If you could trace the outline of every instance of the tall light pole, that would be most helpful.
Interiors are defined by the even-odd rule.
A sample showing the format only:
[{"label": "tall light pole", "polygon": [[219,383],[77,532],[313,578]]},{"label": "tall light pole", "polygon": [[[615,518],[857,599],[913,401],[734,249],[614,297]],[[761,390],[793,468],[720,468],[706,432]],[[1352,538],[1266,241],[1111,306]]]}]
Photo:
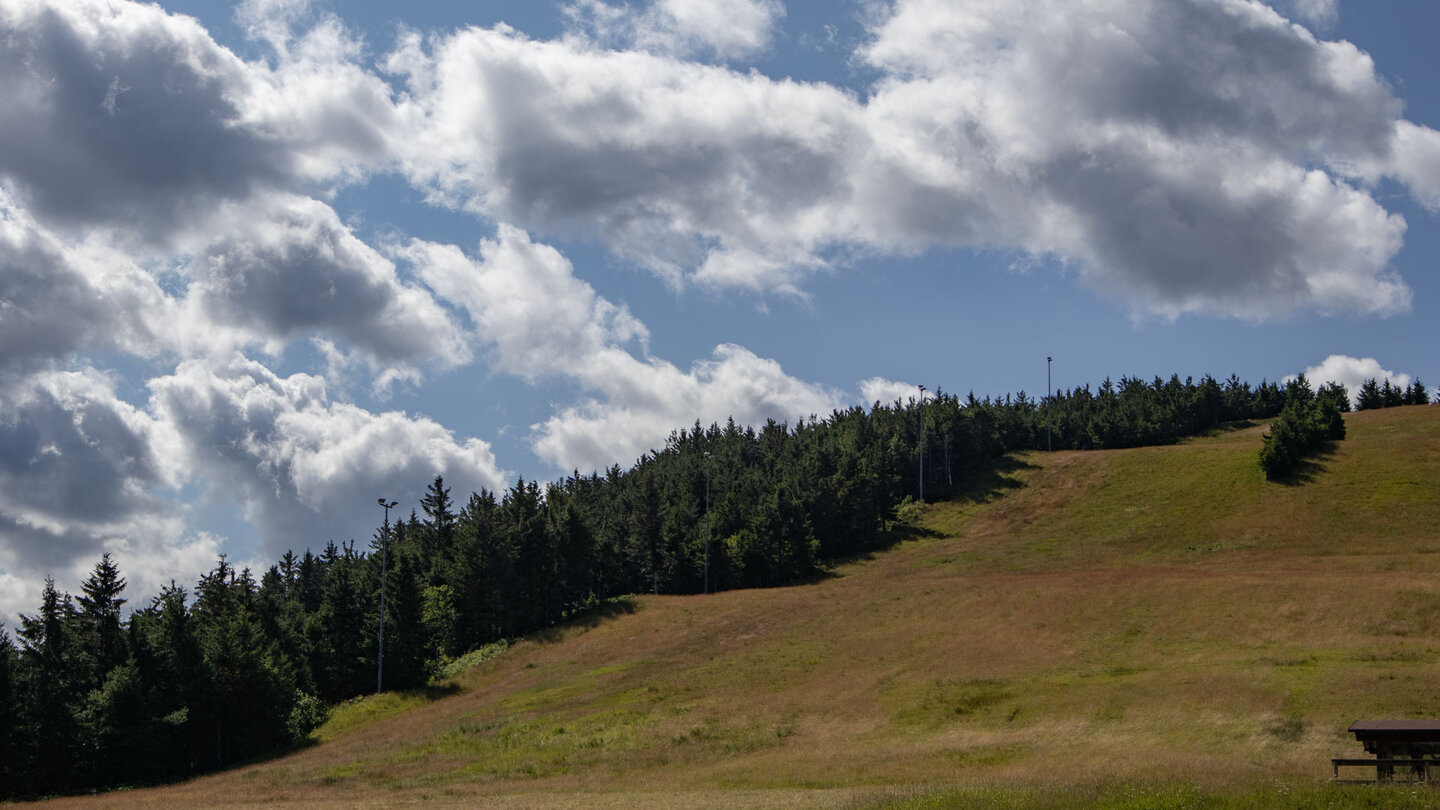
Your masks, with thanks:
[{"label": "tall light pole", "polygon": [[920,431],[919,454],[919,499],[923,504],[924,500],[923,486],[924,482],[924,470],[925,418],[924,406],[926,387],[919,384],[920,398]]},{"label": "tall light pole", "polygon": [[383,664],[385,605],[387,565],[387,557],[389,530],[388,511],[399,503],[390,501],[383,497],[378,499],[379,504],[384,508],[384,522],[381,539],[382,561],[382,574],[380,596],[380,606],[378,640],[377,677],[377,693],[383,692]]},{"label": "tall light pole", "polygon": [[1052,397],[1051,374],[1051,365],[1053,361],[1053,357],[1047,355],[1047,400],[1046,404],[1047,426],[1047,452],[1053,451],[1052,442],[1051,423]]},{"label": "tall light pole", "polygon": [[704,588],[703,593],[708,594],[709,578],[708,570],[709,566],[711,536],[710,519],[710,487],[711,473],[710,469],[712,457],[711,452],[706,452],[704,456],[706,464],[706,533],[704,575]]}]

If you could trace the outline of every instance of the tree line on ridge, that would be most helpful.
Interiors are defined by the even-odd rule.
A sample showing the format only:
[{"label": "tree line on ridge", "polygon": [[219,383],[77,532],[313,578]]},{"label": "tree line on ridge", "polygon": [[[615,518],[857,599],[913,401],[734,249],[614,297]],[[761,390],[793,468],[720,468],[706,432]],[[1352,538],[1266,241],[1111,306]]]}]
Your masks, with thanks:
[{"label": "tree line on ridge", "polygon": [[327,706],[377,689],[380,624],[384,625],[383,679],[386,690],[423,686],[448,662],[472,650],[537,631],[627,595],[648,592],[672,594],[787,585],[815,576],[831,561],[881,547],[906,500],[946,498],[981,481],[1008,452],[1054,448],[1093,449],[1165,444],[1237,421],[1270,418],[1338,396],[1332,387],[1313,392],[1306,381],[1252,385],[1230,379],[1122,379],[1055,393],[1040,401],[1023,393],[982,399],[939,393],[923,398],[751,428],[729,422],[674,431],[663,447],[643,455],[628,469],[571,475],[549,484],[520,480],[502,492],[480,491],[457,503],[438,476],[409,516],[382,526],[366,545],[327,543],[319,553],[288,553],[259,576],[222,558],[191,587],[174,583],[126,616],[125,581],[114,558],[105,554],[75,597],[46,581],[37,613],[23,616],[13,638],[0,626],[0,798],[21,798],[178,779],[276,752],[303,740],[324,717]]}]

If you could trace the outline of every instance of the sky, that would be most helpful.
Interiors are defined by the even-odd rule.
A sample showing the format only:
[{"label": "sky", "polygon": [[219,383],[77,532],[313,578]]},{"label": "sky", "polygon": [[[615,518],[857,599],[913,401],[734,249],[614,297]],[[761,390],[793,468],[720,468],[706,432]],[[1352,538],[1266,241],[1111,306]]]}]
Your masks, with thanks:
[{"label": "sky", "polygon": [[984,396],[1170,375],[1268,379],[1440,381],[1432,316],[1440,299],[1440,96],[1435,85],[1440,5],[1429,0],[1092,0],[634,0],[435,2],[0,0],[0,573],[0,618],[35,612],[45,576],[72,593],[105,551],[118,560],[136,607],[173,579],[190,585],[222,555],[262,570],[284,552],[372,538],[386,496],[408,513],[437,474],[462,504],[472,491],[632,464],[676,429],[699,423],[786,421],[915,396],[918,387]]}]

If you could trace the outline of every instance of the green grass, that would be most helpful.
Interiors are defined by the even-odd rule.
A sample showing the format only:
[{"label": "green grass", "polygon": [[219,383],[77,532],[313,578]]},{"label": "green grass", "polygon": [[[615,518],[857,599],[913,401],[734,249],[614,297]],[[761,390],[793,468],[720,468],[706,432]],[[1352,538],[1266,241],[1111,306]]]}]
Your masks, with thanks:
[{"label": "green grass", "polygon": [[312,739],[319,742],[335,739],[357,728],[367,727],[396,716],[416,707],[432,702],[455,692],[455,688],[443,685],[398,692],[388,692],[354,698],[333,708],[325,722],[311,734]]},{"label": "green grass", "polygon": [[1281,807],[1291,810],[1332,810],[1336,808],[1393,808],[1401,810],[1437,807],[1435,789],[1413,785],[1342,785],[1332,786],[1298,785],[1277,781],[1266,787],[1223,794],[1182,783],[1112,785],[1071,787],[1062,790],[991,787],[934,791],[874,805],[885,810],[1029,810],[1042,808],[1057,810],[1087,810],[1092,807],[1113,810],[1264,810]]},{"label": "green grass", "polygon": [[130,792],[114,806],[305,803],[645,807],[1381,807],[1440,806],[1430,789],[1329,784],[1329,757],[1362,755],[1345,730],[1355,718],[1440,717],[1440,408],[1414,407],[1350,415],[1350,437],[1309,469],[1303,483],[1266,483],[1256,461],[1263,426],[1226,432],[1167,448],[1022,455],[973,487],[970,497],[924,508],[908,538],[883,554],[837,566],[833,577],[802,587],[685,597],[637,597],[626,609],[525,640],[452,677],[453,690],[369,697],[340,708],[316,734],[321,744],[271,763],[166,789]]}]

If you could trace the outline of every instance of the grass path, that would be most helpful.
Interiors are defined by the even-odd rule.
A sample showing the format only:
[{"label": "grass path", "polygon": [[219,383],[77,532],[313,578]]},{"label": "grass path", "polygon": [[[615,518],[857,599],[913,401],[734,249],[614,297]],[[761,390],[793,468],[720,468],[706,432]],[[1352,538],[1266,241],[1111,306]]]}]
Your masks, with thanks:
[{"label": "grass path", "polygon": [[1381,793],[1327,785],[1330,756],[1360,754],[1344,729],[1358,717],[1440,717],[1440,408],[1414,407],[1350,415],[1348,439],[1289,485],[1266,483],[1256,463],[1261,426],[1170,447],[1022,455],[999,483],[1003,498],[932,505],[918,536],[809,586],[688,597],[637,597],[623,614],[527,640],[456,678],[454,693],[367,698],[320,731],[326,742],[286,757],[175,786],[57,802],[90,807],[233,805],[393,806],[414,803],[508,807],[691,807],[1263,806],[1287,793],[1293,806],[1386,804],[1432,806],[1432,793],[1404,788]]}]

